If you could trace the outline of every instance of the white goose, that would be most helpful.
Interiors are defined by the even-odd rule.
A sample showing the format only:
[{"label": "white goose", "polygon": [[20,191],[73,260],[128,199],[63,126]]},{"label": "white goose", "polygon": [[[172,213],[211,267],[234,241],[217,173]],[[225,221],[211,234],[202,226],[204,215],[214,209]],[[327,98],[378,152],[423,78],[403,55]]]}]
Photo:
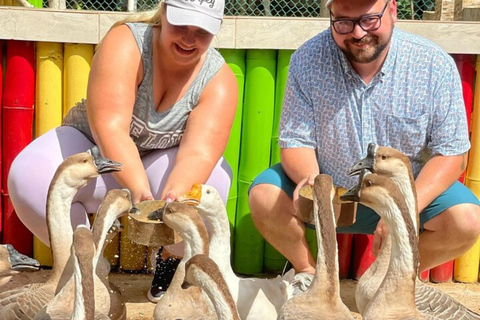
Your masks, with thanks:
[{"label": "white goose", "polygon": [[201,216],[208,220],[212,227],[212,231],[210,237],[210,253],[209,257],[217,264],[222,273],[237,306],[241,319],[255,320],[260,319],[266,320],[271,319],[276,319],[279,310],[288,298],[290,290],[288,285],[293,280],[294,272],[293,268],[282,277],[279,276],[274,279],[248,278],[239,278],[233,271],[230,262],[231,253],[230,242],[230,227],[225,206],[221,198],[215,188],[207,185],[195,184],[190,192],[179,198],[179,200],[196,206]]},{"label": "white goose", "polygon": [[315,222],[318,246],[318,250],[315,275],[310,286],[304,293],[294,296],[284,304],[279,313],[278,320],[329,319],[353,319],[352,315],[341,299],[340,294],[340,285],[338,275],[338,252],[335,228],[336,228],[335,217],[332,203],[335,195],[335,191],[332,178],[324,174],[320,174],[314,179],[313,194],[313,216]]},{"label": "white goose", "polygon": [[[133,206],[129,190],[125,189],[113,189],[108,191],[98,210],[96,218],[92,227],[93,240],[95,246],[94,265],[97,271],[94,275],[95,287],[95,291],[92,293],[97,304],[96,315],[108,315],[110,319],[126,319],[126,307],[122,300],[119,291],[111,289],[108,279],[108,273],[104,273],[100,274],[98,265],[104,249],[105,240],[112,224],[116,219],[129,213],[134,213],[138,210]],[[73,308],[73,299],[75,288],[75,280],[73,276],[59,292],[34,318],[38,320],[57,319],[69,319],[72,314]],[[108,269],[101,267],[102,273]]]},{"label": "white goose", "polygon": [[0,287],[5,284],[11,279],[13,275],[17,274],[23,271],[31,271],[38,270],[40,266],[38,261],[29,257],[19,253],[11,244],[2,244],[0,247]]},{"label": "white goose", "polygon": [[358,185],[348,191],[339,198],[342,200],[357,201],[371,208],[383,218],[388,227],[392,240],[390,262],[384,278],[379,288],[367,305],[364,310],[363,319],[423,319],[424,317],[415,307],[415,281],[417,274],[419,262],[417,229],[408,208],[404,197],[401,193],[396,183],[389,178],[363,170],[360,176]]},{"label": "white goose", "polygon": [[236,306],[226,283],[218,267],[214,261],[206,255],[200,254],[194,256],[186,262],[185,269],[185,278],[181,288],[185,289],[193,285],[202,288],[209,297],[215,308],[218,320],[240,320]]},{"label": "white goose", "polygon": [[[367,169],[375,173],[389,177],[397,184],[406,201],[408,208],[411,213],[415,212],[415,216],[412,216],[412,220],[417,222],[418,227],[418,213],[414,179],[411,168],[410,160],[401,152],[393,148],[381,146],[371,143],[368,147],[367,156],[349,169],[351,174],[356,174],[363,169]],[[436,288],[430,286],[422,282],[417,276],[416,281],[415,299],[417,308],[425,316],[440,319],[480,319],[480,315],[469,309],[451,296]],[[366,305],[378,288],[388,267],[389,259],[389,254],[386,258],[378,258],[387,247],[386,252],[390,253],[390,245],[386,243],[382,246],[382,250],[376,260],[379,260],[379,269],[384,271],[376,272],[375,278],[370,281],[374,284],[368,289],[363,289],[359,299],[363,299],[364,307]],[[357,285],[356,296],[356,300],[360,284],[362,277]],[[357,306],[360,310],[358,299]]]},{"label": "white goose", "polygon": [[161,320],[184,319],[207,320],[216,319],[214,308],[206,294],[198,287],[190,287],[184,291],[181,287],[185,277],[185,264],[193,255],[200,254],[208,255],[209,251],[208,234],[205,225],[203,221],[194,208],[186,204],[177,202],[167,203],[164,209],[155,212],[148,217],[152,219],[158,219],[180,234],[184,241],[184,255],[177,268],[171,283],[169,287],[157,304],[154,310],[154,320]]},{"label": "white goose", "polygon": [[13,289],[0,294],[0,320],[32,319],[40,309],[54,297],[59,283],[65,283],[73,273],[72,266],[66,264],[69,258],[73,234],[70,218],[70,210],[72,201],[78,190],[84,186],[91,180],[102,174],[120,170],[121,164],[101,157],[98,148],[93,148],[88,151],[73,155],[65,159],[56,171],[49,188],[47,197],[46,216],[49,233],[52,256],[54,261],[50,278],[44,283],[36,283]]}]

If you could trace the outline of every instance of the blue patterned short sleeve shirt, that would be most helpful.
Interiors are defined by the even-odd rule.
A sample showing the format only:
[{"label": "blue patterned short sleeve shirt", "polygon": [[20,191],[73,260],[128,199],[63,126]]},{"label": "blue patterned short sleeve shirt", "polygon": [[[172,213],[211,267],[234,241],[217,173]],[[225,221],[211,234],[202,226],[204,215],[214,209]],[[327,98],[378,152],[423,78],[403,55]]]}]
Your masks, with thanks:
[{"label": "blue patterned short sleeve shirt", "polygon": [[292,56],[280,123],[279,142],[280,148],[291,148],[306,147],[315,149],[321,172],[331,175],[336,185],[346,188],[357,182],[357,177],[347,177],[347,168],[366,155],[367,147],[370,142],[395,148],[405,153],[411,159],[415,178],[427,160],[438,153],[445,156],[461,154],[469,150],[470,145],[460,77],[452,57],[431,41],[395,28],[393,33],[389,52],[380,72],[366,85],[356,73],[334,41],[328,29],[305,43]]}]

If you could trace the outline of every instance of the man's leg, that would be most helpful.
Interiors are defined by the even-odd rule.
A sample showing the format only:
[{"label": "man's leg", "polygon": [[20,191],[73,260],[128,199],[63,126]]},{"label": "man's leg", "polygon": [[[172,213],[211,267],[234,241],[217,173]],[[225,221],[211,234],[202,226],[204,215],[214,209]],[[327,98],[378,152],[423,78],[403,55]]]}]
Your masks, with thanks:
[{"label": "man's leg", "polygon": [[458,257],[467,251],[476,241],[480,233],[480,207],[475,204],[459,204],[447,209],[424,224],[424,230],[420,235],[419,241],[420,259],[420,272],[431,268]]},{"label": "man's leg", "polygon": [[272,184],[262,183],[252,187],[249,194],[249,202],[252,218],[258,230],[269,243],[289,260],[295,269],[296,273],[303,272],[315,274],[315,261],[309,249],[305,236],[305,225],[295,216],[292,199],[282,190],[278,187]]}]

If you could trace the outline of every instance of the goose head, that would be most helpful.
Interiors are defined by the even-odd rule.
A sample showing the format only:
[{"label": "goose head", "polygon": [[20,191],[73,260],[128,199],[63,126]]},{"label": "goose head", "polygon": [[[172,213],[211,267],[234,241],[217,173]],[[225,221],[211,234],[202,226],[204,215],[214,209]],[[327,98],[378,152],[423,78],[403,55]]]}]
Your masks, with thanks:
[{"label": "goose head", "polygon": [[357,185],[356,185],[340,196],[340,200],[345,201],[360,202],[378,212],[383,212],[388,204],[386,198],[390,198],[389,192],[391,191],[395,192],[399,188],[389,178],[373,173],[366,169],[362,169],[360,173]]},{"label": "goose head", "polygon": [[19,272],[26,271],[34,271],[39,269],[40,265],[38,261],[27,256],[19,253],[11,244],[4,244],[0,246],[0,286],[4,284],[10,280],[11,276]]},{"label": "goose head", "polygon": [[111,227],[113,228],[120,229],[124,227],[121,224],[117,219],[128,214],[139,214],[139,209],[135,207],[132,201],[131,192],[127,189],[113,189],[108,191],[100,207],[99,206],[99,211],[102,210],[116,213],[113,216],[115,219]]},{"label": "goose head", "polygon": [[371,142],[368,146],[366,157],[349,168],[349,175],[351,176],[360,174],[362,170],[368,170],[379,175],[385,176],[393,179],[397,184],[405,198],[408,206],[417,226],[419,225],[419,216],[417,212],[417,201],[415,183],[412,171],[411,163],[408,157],[403,153],[396,149],[389,147],[379,146]]},{"label": "goose head", "polygon": [[61,178],[63,183],[72,188],[79,189],[87,184],[89,180],[97,177],[101,174],[103,174],[121,170],[122,166],[121,164],[101,156],[97,147],[93,147],[87,151],[73,155],[65,159],[60,165],[56,171],[55,177],[51,181],[57,184]]},{"label": "goose head", "polygon": [[[360,174],[358,184],[339,197],[341,200],[359,202],[371,208],[386,220],[387,225],[391,228],[391,222],[396,221],[405,221],[409,229],[409,234],[416,234],[415,226],[412,220],[405,198],[402,194],[397,184],[391,178],[370,172],[366,169],[363,169]],[[401,213],[402,217],[394,216],[397,212]],[[395,206],[399,210],[392,210]]]},{"label": "goose head", "polygon": [[360,174],[361,170],[367,169],[375,173],[391,177],[402,174],[411,175],[411,164],[409,158],[404,154],[398,150],[390,147],[379,146],[374,143],[370,143],[367,149],[367,153],[366,157],[359,161],[354,165],[349,168],[348,173],[351,176]]},{"label": "goose head", "polygon": [[149,214],[148,218],[153,220],[157,219],[164,223],[171,228],[179,233],[182,238],[192,244],[196,245],[199,240],[208,247],[208,235],[205,224],[198,213],[195,208],[185,203],[175,201],[175,202],[166,203],[164,207],[160,210],[157,210]]},{"label": "goose head", "polygon": [[39,269],[40,265],[38,261],[34,259],[20,253],[10,244],[4,244],[0,246],[0,263],[5,262],[9,263],[6,264],[11,271],[15,272],[30,271],[34,271]]},{"label": "goose head", "polygon": [[219,217],[219,212],[226,212],[226,209],[224,203],[217,190],[213,187],[208,185],[202,184],[194,184],[190,191],[185,194],[178,199],[179,202],[186,203],[196,207],[201,215],[210,220],[213,220]]},{"label": "goose head", "polygon": [[92,228],[94,234],[94,238],[96,241],[98,246],[103,246],[106,236],[107,241],[114,237],[118,229],[122,228],[119,218],[128,214],[138,214],[139,210],[134,205],[132,201],[131,192],[127,189],[113,189],[108,191],[99,207],[96,219]]}]

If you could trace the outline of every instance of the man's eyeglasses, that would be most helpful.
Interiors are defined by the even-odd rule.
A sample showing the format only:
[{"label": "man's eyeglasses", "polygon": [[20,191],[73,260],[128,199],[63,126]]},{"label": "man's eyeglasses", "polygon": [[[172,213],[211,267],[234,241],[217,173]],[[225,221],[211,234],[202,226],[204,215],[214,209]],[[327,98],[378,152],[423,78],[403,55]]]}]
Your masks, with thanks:
[{"label": "man's eyeglasses", "polygon": [[330,13],[330,21],[333,28],[338,34],[348,34],[354,31],[355,25],[358,24],[362,30],[367,31],[375,31],[381,27],[381,20],[390,1],[388,0],[385,5],[381,13],[375,14],[366,15],[358,19],[343,19],[333,20],[331,11]]}]

